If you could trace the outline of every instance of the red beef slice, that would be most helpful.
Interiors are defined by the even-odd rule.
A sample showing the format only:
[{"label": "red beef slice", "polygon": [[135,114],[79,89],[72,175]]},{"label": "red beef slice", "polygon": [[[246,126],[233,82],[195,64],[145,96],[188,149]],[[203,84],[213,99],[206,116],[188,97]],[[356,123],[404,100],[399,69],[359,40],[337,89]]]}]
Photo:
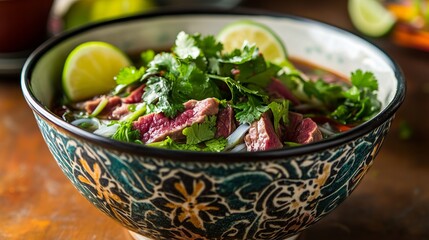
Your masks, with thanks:
[{"label": "red beef slice", "polygon": [[284,137],[284,140],[289,141],[294,141],[294,140],[296,137],[296,132],[297,128],[303,119],[304,119],[302,114],[293,112],[289,112],[288,115],[288,123],[285,127],[285,129],[284,133],[282,137]]},{"label": "red beef slice", "polygon": [[[116,108],[121,105],[122,102],[120,97],[116,96],[111,96],[113,97],[108,97],[108,103],[100,113],[99,116],[104,116],[108,118],[111,118],[111,114],[115,109]],[[91,100],[89,100],[84,103],[84,107],[87,113],[90,114],[94,111],[99,104],[105,97],[101,97]]]},{"label": "red beef slice", "polygon": [[227,108],[220,109],[220,110],[217,117],[216,128],[216,137],[222,137],[226,138],[237,128],[235,120],[234,112],[233,108],[230,106],[225,107]]},{"label": "red beef slice", "polygon": [[263,151],[282,148],[283,146],[281,142],[275,132],[273,125],[270,120],[267,114],[263,114],[259,120],[252,123],[247,134],[244,139],[248,151]]},{"label": "red beef slice", "polygon": [[145,85],[143,84],[131,92],[127,97],[123,98],[123,102],[126,103],[138,103],[142,102],[142,96],[144,92]]},{"label": "red beef slice", "polygon": [[128,104],[123,103],[123,104],[115,108],[111,113],[111,119],[120,119],[129,114],[130,114],[131,111],[129,109],[130,105]]},{"label": "red beef slice", "polygon": [[217,99],[212,98],[208,98],[200,101],[192,100],[184,103],[185,110],[177,115],[175,118],[171,119],[160,113],[154,113],[143,116],[133,123],[134,129],[140,130],[141,140],[145,143],[149,143],[163,140],[168,136],[175,140],[183,137],[182,132],[183,129],[190,126],[194,123],[200,123],[204,121],[206,116],[216,115],[219,111]]},{"label": "red beef slice", "polygon": [[295,142],[302,144],[306,144],[319,141],[323,139],[323,138],[322,134],[316,123],[310,118],[306,118],[301,121],[296,130],[297,133],[296,137]]},{"label": "red beef slice", "polygon": [[289,112],[289,122],[287,126],[284,134],[287,141],[295,142],[301,144],[306,144],[322,140],[323,136],[316,123],[310,118],[303,118],[302,114],[291,112]]}]

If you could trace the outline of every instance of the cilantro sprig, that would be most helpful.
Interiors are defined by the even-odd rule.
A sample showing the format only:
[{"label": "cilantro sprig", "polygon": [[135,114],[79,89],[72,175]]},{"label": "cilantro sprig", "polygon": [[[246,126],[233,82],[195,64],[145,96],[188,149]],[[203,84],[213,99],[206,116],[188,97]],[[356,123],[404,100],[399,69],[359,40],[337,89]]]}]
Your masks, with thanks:
[{"label": "cilantro sprig", "polygon": [[209,116],[211,117],[206,117],[205,121],[202,123],[195,123],[191,125],[191,126],[184,129],[183,129],[182,133],[186,136],[186,143],[189,144],[198,144],[200,143],[214,138],[216,131],[216,116]]},{"label": "cilantro sprig", "polygon": [[280,130],[280,128],[281,124],[287,125],[289,122],[288,114],[289,110],[289,101],[284,99],[280,100],[277,100],[272,102],[268,105],[273,115],[273,123],[276,133],[280,135],[281,128]]},{"label": "cilantro sprig", "polygon": [[286,87],[292,91],[302,102],[312,106],[315,111],[343,124],[357,124],[369,119],[381,109],[381,103],[377,98],[378,83],[376,78],[373,73],[359,69],[351,73],[351,85],[347,86],[346,84],[325,82],[323,79],[311,80],[306,80],[299,74],[294,73],[290,74],[284,73],[278,77]]},{"label": "cilantro sprig", "polygon": [[361,70],[357,70],[351,74],[351,79],[352,87],[341,93],[344,98],[344,102],[337,107],[331,114],[331,117],[340,122],[345,124],[358,122],[365,121],[372,117],[375,114],[380,111],[381,107],[381,102],[377,100],[378,83],[373,73],[369,72],[364,72]]},{"label": "cilantro sprig", "polygon": [[119,84],[125,85],[129,85],[140,80],[143,75],[145,71],[145,69],[146,68],[142,67],[138,69],[134,66],[129,66],[131,67],[126,67],[121,69],[117,76],[115,78],[116,83]]}]

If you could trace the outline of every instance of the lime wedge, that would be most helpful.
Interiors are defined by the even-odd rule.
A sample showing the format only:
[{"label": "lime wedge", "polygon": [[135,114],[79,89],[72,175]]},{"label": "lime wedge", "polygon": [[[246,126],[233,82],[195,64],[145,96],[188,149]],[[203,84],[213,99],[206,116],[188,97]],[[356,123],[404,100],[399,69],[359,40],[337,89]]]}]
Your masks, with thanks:
[{"label": "lime wedge", "polygon": [[86,42],[78,46],[70,52],[66,59],[63,71],[62,82],[64,92],[68,99],[73,102],[83,100],[99,94],[103,94],[113,89],[116,85],[114,78],[117,75],[121,68],[131,65],[131,61],[129,59],[121,50],[110,44],[103,42]]},{"label": "lime wedge", "polygon": [[272,30],[267,26],[260,23],[249,20],[242,20],[230,23],[221,29],[217,36],[218,41],[222,42],[224,46],[224,51],[229,52],[235,49],[240,49],[245,41],[249,42],[251,44],[255,44],[263,55],[265,59],[272,62],[277,63],[283,62],[287,57],[287,52],[285,47],[279,36]]},{"label": "lime wedge", "polygon": [[392,28],[396,21],[395,16],[382,5],[379,1],[375,0],[349,0],[348,5],[348,11],[352,22],[355,27],[362,33],[368,36],[373,37],[378,37],[382,36],[388,32]]}]

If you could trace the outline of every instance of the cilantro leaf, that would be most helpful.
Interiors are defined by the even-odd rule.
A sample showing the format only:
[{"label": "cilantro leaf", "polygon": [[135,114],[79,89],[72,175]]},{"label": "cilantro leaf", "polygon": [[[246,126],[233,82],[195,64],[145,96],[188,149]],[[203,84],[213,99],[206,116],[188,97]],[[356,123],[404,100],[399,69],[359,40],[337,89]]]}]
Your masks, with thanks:
[{"label": "cilantro leaf", "polygon": [[268,106],[271,110],[272,111],[274,120],[273,121],[274,128],[277,133],[280,133],[280,124],[281,120],[284,124],[288,124],[289,118],[288,120],[289,105],[289,101],[285,99],[284,99],[280,101],[275,101],[271,102]]},{"label": "cilantro leaf", "polygon": [[212,139],[208,141],[205,142],[205,148],[203,148],[203,151],[216,152],[220,152],[224,150],[228,142],[227,139],[223,138],[218,138],[216,139]]},{"label": "cilantro leaf", "polygon": [[257,100],[257,98],[251,95],[249,95],[247,101],[240,102],[236,104],[233,106],[236,111],[236,115],[235,116],[238,121],[242,124],[243,123],[251,123],[260,118],[264,112],[265,112],[269,109],[267,106],[263,105],[261,101]]},{"label": "cilantro leaf", "polygon": [[358,88],[362,89],[366,88],[370,91],[374,91],[378,90],[378,82],[373,73],[368,71],[364,72],[359,69],[351,73],[351,79],[352,85],[357,87]]},{"label": "cilantro leaf", "polygon": [[304,81],[303,88],[308,97],[314,97],[322,103],[322,108],[329,109],[337,105],[339,100],[343,97],[342,94],[343,88],[340,84],[328,83],[321,79],[314,81]]},{"label": "cilantro leaf", "polygon": [[147,68],[145,75],[143,76],[144,80],[150,76],[158,74],[159,75],[166,75],[166,71],[171,78],[171,76],[175,76],[179,75],[178,69],[179,67],[179,63],[172,53],[161,53],[156,55],[152,61],[148,64],[148,70]]},{"label": "cilantro leaf", "polygon": [[168,117],[173,117],[180,111],[184,108],[183,102],[179,101],[173,101],[170,93],[172,90],[172,84],[166,78],[160,77],[150,77],[146,85],[145,91],[142,97],[144,101],[152,105],[148,108],[153,112],[162,112]]},{"label": "cilantro leaf", "polygon": [[183,64],[179,67],[180,73],[179,79],[174,87],[177,93],[183,93],[182,97],[186,100],[193,99],[200,100],[211,97],[220,98],[221,96],[220,91],[217,85],[212,81],[208,77],[205,72],[192,63],[187,64]]},{"label": "cilantro leaf", "polygon": [[114,78],[117,84],[119,84],[128,85],[133,83],[136,82],[141,79],[145,72],[145,68],[143,67],[136,69],[136,67],[132,66],[128,67],[126,67],[121,69],[119,73]]},{"label": "cilantro leaf", "polygon": [[245,43],[242,48],[243,49],[236,49],[230,53],[228,53],[224,54],[222,58],[221,57],[220,62],[225,63],[238,64],[242,64],[250,61],[257,58],[259,56],[261,56],[259,52],[259,49],[254,45],[250,45],[247,43]]},{"label": "cilantro leaf", "polygon": [[197,47],[195,39],[190,35],[185,33],[186,32],[181,31],[177,36],[175,43],[174,52],[175,53],[176,53],[179,58],[184,59],[190,58],[195,59],[200,56],[201,52],[200,48]]},{"label": "cilantro leaf", "polygon": [[222,43],[218,42],[217,41],[213,35],[209,35],[202,38],[201,37],[200,35],[194,35],[194,38],[197,43],[197,46],[200,48],[204,55],[207,59],[212,58],[218,58],[219,53],[223,50],[223,46]]},{"label": "cilantro leaf", "polygon": [[183,135],[187,136],[186,137],[186,143],[189,144],[197,144],[214,138],[216,130],[216,116],[212,116],[210,117],[206,117],[205,121],[201,123],[195,123],[190,126],[182,130]]},{"label": "cilantro leaf", "polygon": [[166,98],[168,94],[171,89],[171,85],[169,81],[166,79],[162,77],[151,77],[147,82],[145,89],[145,91],[142,96],[145,102],[149,104],[153,104],[157,101],[169,101]]},{"label": "cilantro leaf", "polygon": [[267,112],[268,108],[265,103],[268,99],[268,94],[262,93],[258,90],[254,90],[246,87],[233,79],[229,77],[223,77],[209,74],[208,76],[212,79],[223,81],[228,87],[231,93],[231,97],[232,105],[237,111],[235,116],[237,120],[241,123],[250,123],[260,118],[263,112]]},{"label": "cilantro leaf", "polygon": [[268,95],[261,93],[257,90],[251,89],[245,86],[239,82],[229,77],[224,77],[216,75],[210,74],[207,75],[210,79],[219,80],[225,83],[229,89],[231,94],[232,98],[231,100],[235,102],[238,101],[241,97],[245,97],[249,95],[253,95],[262,99],[262,101],[266,101],[268,99]]},{"label": "cilantro leaf", "polygon": [[224,54],[219,60],[219,75],[223,76],[227,76],[232,78],[240,82],[245,83],[253,82],[259,85],[264,84],[264,88],[268,84],[267,81],[274,75],[272,75],[266,79],[262,79],[262,82],[257,82],[256,79],[250,80],[248,79],[255,77],[255,75],[261,74],[267,70],[269,63],[265,61],[265,60],[262,54],[260,54],[258,49],[256,46],[244,45],[243,49],[237,49],[232,52],[228,54]]},{"label": "cilantro leaf", "polygon": [[211,58],[208,58],[208,73],[213,74],[220,75],[221,71],[220,66],[220,64],[217,58],[213,57],[209,57]]},{"label": "cilantro leaf", "polygon": [[250,74],[247,77],[243,78],[241,77],[244,75],[240,75],[239,81],[243,83],[247,83],[256,85],[260,87],[266,88],[272,81],[273,76],[276,76],[276,74],[279,70],[278,66],[274,65],[270,65],[264,70],[259,71],[258,73],[254,72]]},{"label": "cilantro leaf", "polygon": [[377,98],[378,82],[374,75],[370,72],[363,72],[362,70],[358,70],[351,73],[351,81],[353,85],[352,87],[342,93],[344,99],[343,103],[338,105],[336,109],[330,114],[332,118],[344,124],[356,123],[364,121],[369,119],[375,114],[380,111],[381,107],[381,102]]},{"label": "cilantro leaf", "polygon": [[133,129],[133,126],[132,121],[120,121],[116,123],[120,125],[119,126],[118,128],[111,138],[115,140],[126,142],[134,142],[139,141],[140,137],[140,132],[137,130]]}]

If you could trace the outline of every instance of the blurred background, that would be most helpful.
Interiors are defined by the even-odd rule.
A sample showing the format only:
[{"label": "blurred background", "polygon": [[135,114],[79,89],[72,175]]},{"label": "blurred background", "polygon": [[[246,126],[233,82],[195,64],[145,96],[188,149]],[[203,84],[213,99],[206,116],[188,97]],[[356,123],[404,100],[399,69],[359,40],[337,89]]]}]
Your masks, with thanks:
[{"label": "blurred background", "polygon": [[[84,200],[61,173],[52,158],[41,159],[36,156],[50,156],[33,119],[21,95],[19,83],[19,75],[24,61],[37,46],[50,37],[94,22],[169,8],[212,7],[227,9],[248,8],[300,16],[325,22],[352,32],[376,44],[394,59],[401,67],[407,82],[407,97],[396,117],[391,130],[372,168],[359,187],[336,211],[301,235],[300,240],[331,239],[429,239],[429,124],[429,6],[429,0],[392,0],[388,1],[366,0],[300,0],[137,0],[0,0],[0,201],[0,239],[55,239],[59,236],[63,239],[128,239],[128,235],[124,229],[100,213]],[[45,190],[41,191],[39,186],[45,186]],[[57,195],[53,195],[48,192],[53,190]]]},{"label": "blurred background", "polygon": [[[262,2],[257,0],[38,0],[0,0],[0,74],[17,74],[26,58],[34,48],[42,43],[46,39],[62,32],[71,30],[82,26],[100,21],[170,8],[196,8],[200,7],[229,9],[236,8],[253,8],[283,13],[296,14],[302,16],[324,21],[343,28],[356,32],[361,35],[375,39],[382,38],[388,38],[399,46],[417,49],[424,51],[429,51],[429,5],[427,0],[358,0],[342,1],[337,3],[341,8],[333,14],[329,4],[322,4],[318,1],[312,0],[305,0],[299,4],[294,1],[267,0]],[[286,6],[279,9],[278,6]],[[337,21],[341,17],[342,21]]]}]

